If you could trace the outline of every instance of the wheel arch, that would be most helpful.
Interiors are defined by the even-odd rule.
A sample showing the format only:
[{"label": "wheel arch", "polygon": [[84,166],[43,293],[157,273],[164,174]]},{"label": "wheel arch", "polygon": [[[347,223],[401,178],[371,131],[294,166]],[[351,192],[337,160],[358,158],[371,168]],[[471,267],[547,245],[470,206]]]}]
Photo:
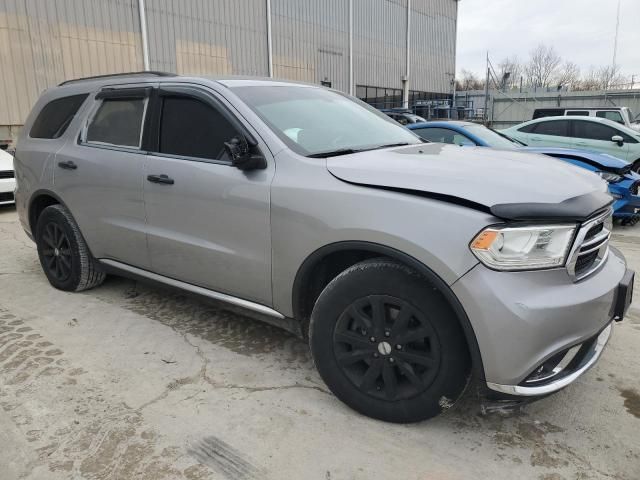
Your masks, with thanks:
[{"label": "wheel arch", "polygon": [[37,219],[44,209],[51,205],[59,204],[68,209],[67,205],[65,203],[58,195],[51,191],[46,189],[41,189],[34,192],[30,197],[27,210],[29,227],[32,235],[34,236]]},{"label": "wheel arch", "polygon": [[472,369],[475,377],[484,382],[484,370],[480,350],[474,330],[464,308],[448,284],[443,280],[430,268],[412,256],[391,247],[366,241],[344,241],[323,246],[309,255],[298,269],[294,281],[292,295],[292,305],[294,317],[300,322],[302,331],[305,336],[310,315],[314,304],[322,290],[335,276],[351,266],[365,259],[376,257],[387,257],[405,265],[420,273],[424,278],[444,296],[462,328],[472,361]]}]

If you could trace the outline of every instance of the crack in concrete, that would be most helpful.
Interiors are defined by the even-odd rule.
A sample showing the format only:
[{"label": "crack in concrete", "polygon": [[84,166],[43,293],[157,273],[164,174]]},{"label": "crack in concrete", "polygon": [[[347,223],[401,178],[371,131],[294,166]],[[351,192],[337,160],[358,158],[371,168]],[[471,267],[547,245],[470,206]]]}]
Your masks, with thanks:
[{"label": "crack in concrete", "polygon": [[196,354],[201,359],[201,367],[199,372],[192,376],[176,380],[170,383],[162,393],[150,400],[135,408],[135,412],[140,412],[150,406],[166,399],[171,392],[178,390],[187,385],[192,385],[201,381],[209,385],[214,389],[242,390],[248,392],[249,394],[268,391],[296,389],[308,389],[318,391],[324,394],[331,395],[329,391],[316,385],[306,385],[296,382],[290,385],[255,387],[237,384],[228,384],[217,382],[207,374],[207,369],[210,362],[200,347],[192,342],[188,338],[188,333],[182,333],[172,327],[169,327],[176,333],[190,346],[194,349]]}]

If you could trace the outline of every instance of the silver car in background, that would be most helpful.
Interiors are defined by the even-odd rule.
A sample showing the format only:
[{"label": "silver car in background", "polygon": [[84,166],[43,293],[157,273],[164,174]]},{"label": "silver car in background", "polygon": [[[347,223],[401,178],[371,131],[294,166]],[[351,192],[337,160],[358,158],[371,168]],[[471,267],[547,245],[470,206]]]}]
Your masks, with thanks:
[{"label": "silver car in background", "polygon": [[616,320],[622,320],[631,300],[633,276],[620,252],[609,245],[612,200],[598,176],[553,159],[529,154],[423,143],[417,136],[358,100],[321,87],[274,80],[201,78],[149,72],[74,80],[46,91],[36,104],[21,134],[16,150],[17,206],[23,228],[36,243],[43,270],[53,287],[77,292],[99,285],[109,272],[146,278],[232,304],[307,338],[319,373],[334,394],[360,413],[386,421],[411,422],[433,417],[456,402],[473,376],[494,399],[536,398],[557,391],[575,380],[599,359]]}]

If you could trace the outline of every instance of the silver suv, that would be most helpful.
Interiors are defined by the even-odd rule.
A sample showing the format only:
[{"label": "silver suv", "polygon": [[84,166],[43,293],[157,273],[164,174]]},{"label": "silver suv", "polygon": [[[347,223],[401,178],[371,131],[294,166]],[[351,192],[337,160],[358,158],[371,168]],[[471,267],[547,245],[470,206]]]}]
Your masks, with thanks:
[{"label": "silver suv", "polygon": [[494,399],[538,398],[567,386],[597,361],[609,337],[613,321],[622,319],[631,300],[633,276],[620,252],[609,246],[612,200],[599,177],[550,158],[530,154],[425,143],[385,115],[344,94],[316,86],[269,80],[186,77],[151,72],[68,81],[45,92],[36,104],[19,138],[15,160],[18,212],[25,231],[36,242],[42,268],[53,287],[76,292],[94,287],[110,272],[143,277],[232,304],[308,338],[318,372],[337,397],[364,415],[395,422],[412,422],[435,416],[456,401],[472,378]]}]

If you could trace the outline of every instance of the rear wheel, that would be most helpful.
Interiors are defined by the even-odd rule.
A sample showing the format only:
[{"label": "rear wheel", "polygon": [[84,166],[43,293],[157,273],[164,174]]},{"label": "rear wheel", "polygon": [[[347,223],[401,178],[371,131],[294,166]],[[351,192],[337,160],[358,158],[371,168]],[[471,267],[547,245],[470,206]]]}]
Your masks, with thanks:
[{"label": "rear wheel", "polygon": [[465,388],[469,375],[470,360],[461,328],[444,298],[419,275],[407,267],[386,259],[375,259],[362,262],[348,269],[329,283],[316,302],[310,322],[310,342],[312,355],[321,376],[335,395],[348,405],[366,416],[394,422],[414,422],[432,417],[453,405]]},{"label": "rear wheel", "polygon": [[40,262],[44,272],[52,286],[61,290],[72,291],[80,291],[90,289],[102,283],[105,277],[105,273],[91,254],[79,229],[68,210],[63,205],[53,205],[44,209],[40,215],[37,222],[35,236]]},{"label": "rear wheel", "polygon": [[634,162],[633,163],[632,170],[635,172],[640,174],[640,159],[638,159]]}]

